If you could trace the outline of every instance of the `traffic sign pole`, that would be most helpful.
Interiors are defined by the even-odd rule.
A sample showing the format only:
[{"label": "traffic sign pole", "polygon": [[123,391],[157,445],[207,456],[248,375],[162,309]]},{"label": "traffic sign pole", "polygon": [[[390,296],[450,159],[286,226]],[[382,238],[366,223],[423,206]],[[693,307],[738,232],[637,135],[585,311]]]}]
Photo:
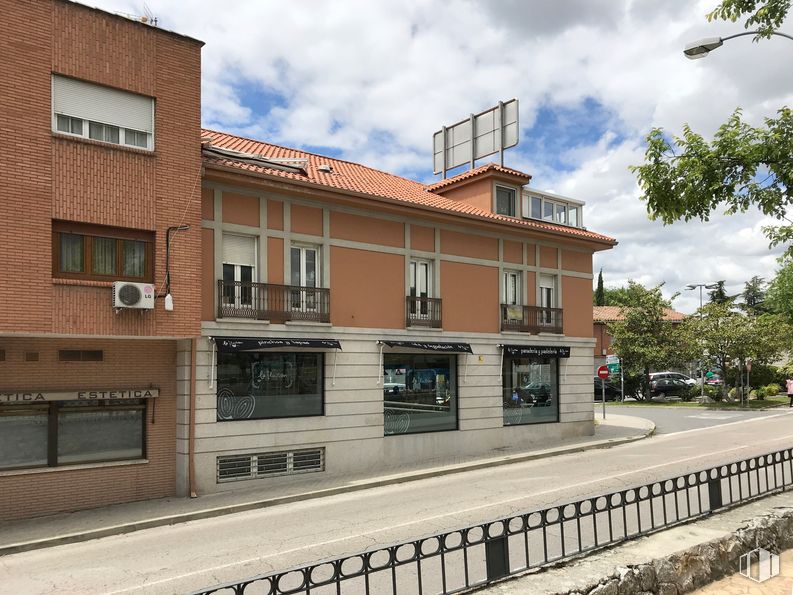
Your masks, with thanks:
[{"label": "traffic sign pole", "polygon": [[601,365],[598,369],[597,374],[601,381],[602,414],[602,417],[605,421],[606,417],[605,396],[605,381],[609,376],[609,370],[607,366]]}]

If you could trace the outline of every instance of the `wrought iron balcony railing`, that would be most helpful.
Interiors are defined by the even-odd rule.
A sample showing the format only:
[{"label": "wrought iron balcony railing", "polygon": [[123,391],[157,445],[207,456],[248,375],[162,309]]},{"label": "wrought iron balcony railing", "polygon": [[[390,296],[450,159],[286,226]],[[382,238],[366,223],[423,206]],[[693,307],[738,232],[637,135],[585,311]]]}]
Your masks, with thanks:
[{"label": "wrought iron balcony railing", "polygon": [[218,318],[242,318],[275,322],[283,322],[293,320],[299,320],[321,322],[330,322],[330,290],[323,288],[218,280]]},{"label": "wrought iron balcony railing", "polygon": [[442,300],[437,298],[406,296],[406,327],[417,327],[442,328]]},{"label": "wrought iron balcony railing", "polygon": [[556,308],[546,308],[534,306],[526,306],[501,304],[501,330],[515,331],[531,333],[545,332],[562,334],[563,330],[563,310]]}]

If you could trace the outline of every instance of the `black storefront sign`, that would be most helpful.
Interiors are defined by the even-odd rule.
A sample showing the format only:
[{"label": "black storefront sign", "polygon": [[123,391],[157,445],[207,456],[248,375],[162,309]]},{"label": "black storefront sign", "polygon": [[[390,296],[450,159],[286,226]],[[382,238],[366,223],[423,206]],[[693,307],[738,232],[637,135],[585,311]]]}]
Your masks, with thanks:
[{"label": "black storefront sign", "polygon": [[529,346],[525,345],[501,345],[505,355],[514,356],[529,356],[544,357],[569,358],[571,350],[570,346],[539,346],[533,345]]},{"label": "black storefront sign", "polygon": [[213,337],[219,352],[224,353],[230,353],[242,351],[250,351],[262,349],[294,348],[315,349],[342,349],[339,340],[329,339],[277,338],[251,338],[229,337]]},{"label": "black storefront sign", "polygon": [[406,341],[391,341],[387,340],[382,342],[385,346],[392,347],[424,350],[428,351],[448,353],[472,353],[471,345],[467,343],[451,342],[428,342]]}]

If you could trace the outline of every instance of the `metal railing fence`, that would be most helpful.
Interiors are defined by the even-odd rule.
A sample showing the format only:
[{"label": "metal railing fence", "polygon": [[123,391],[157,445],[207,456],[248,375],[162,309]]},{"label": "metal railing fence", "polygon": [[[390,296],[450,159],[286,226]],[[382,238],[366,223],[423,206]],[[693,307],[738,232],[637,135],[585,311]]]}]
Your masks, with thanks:
[{"label": "metal railing fence", "polygon": [[194,595],[260,593],[269,595],[378,594],[400,594],[459,593],[513,575],[613,545],[707,515],[719,510],[785,489],[793,483],[793,449],[787,449],[643,485],[540,510],[525,513],[352,555],[278,572],[265,574],[199,591]]}]

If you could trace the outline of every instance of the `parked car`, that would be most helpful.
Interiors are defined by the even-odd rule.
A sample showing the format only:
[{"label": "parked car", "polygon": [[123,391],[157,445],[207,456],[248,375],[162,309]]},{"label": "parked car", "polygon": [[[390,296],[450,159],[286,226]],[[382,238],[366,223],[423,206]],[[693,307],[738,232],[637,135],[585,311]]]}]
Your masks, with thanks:
[{"label": "parked car", "polygon": [[686,393],[690,390],[690,386],[687,383],[680,379],[674,378],[658,378],[650,381],[650,389],[651,395],[675,395],[680,396]]},{"label": "parked car", "polygon": [[522,386],[518,387],[517,392],[521,400],[525,403],[533,404],[535,406],[551,406],[551,387],[549,383],[535,382],[530,382]]},{"label": "parked car", "polygon": [[678,372],[665,371],[667,372],[660,372],[650,373],[650,381],[662,379],[675,379],[680,380],[691,386],[699,384],[697,380],[686,375]]},{"label": "parked car", "polygon": [[714,375],[709,378],[705,378],[705,385],[720,386],[724,384],[724,383],[723,379],[719,376],[718,375]]},{"label": "parked car", "polygon": [[605,398],[607,401],[622,400],[622,393],[620,388],[607,380],[605,381],[598,377],[594,377],[594,400],[597,401],[601,399],[602,389],[605,385]]}]

